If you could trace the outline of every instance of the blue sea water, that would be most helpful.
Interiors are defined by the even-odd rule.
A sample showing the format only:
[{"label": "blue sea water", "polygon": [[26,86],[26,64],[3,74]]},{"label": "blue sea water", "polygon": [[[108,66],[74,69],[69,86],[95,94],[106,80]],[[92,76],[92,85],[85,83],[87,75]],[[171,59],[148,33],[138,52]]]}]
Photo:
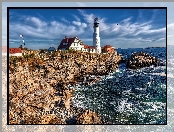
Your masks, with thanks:
[{"label": "blue sea water", "polygon": [[[74,87],[75,92],[73,97],[74,105],[84,108],[93,110],[102,116],[104,120],[104,124],[166,124],[166,98],[167,94],[166,83],[166,66],[153,67],[153,66],[149,67],[145,67],[140,69],[134,70],[130,70],[126,68],[125,64],[120,64],[116,71],[106,76],[102,76],[101,80],[94,84],[86,86],[79,85],[79,84]],[[141,51],[149,53],[149,54],[158,58],[166,62],[166,48],[149,48],[141,49],[133,48],[131,49],[117,49],[117,52],[125,58],[129,57],[133,52],[137,52]]]}]

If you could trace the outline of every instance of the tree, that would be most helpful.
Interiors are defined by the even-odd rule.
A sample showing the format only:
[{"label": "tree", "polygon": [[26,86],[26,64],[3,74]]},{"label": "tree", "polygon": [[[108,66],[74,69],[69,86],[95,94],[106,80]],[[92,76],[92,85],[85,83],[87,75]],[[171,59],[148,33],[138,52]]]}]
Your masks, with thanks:
[{"label": "tree", "polygon": [[25,47],[25,48],[22,49],[27,50],[29,49]]},{"label": "tree", "polygon": [[20,45],[19,48],[23,49],[22,45]]}]

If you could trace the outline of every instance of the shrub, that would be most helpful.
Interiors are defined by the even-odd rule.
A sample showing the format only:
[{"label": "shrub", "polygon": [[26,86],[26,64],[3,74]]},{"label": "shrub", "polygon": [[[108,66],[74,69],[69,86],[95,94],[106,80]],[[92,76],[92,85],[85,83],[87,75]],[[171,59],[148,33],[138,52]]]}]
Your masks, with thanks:
[{"label": "shrub", "polygon": [[68,48],[67,53],[77,53],[77,51],[73,49],[69,49]]},{"label": "shrub", "polygon": [[35,57],[35,54],[33,53],[31,54],[29,54],[30,59],[31,58]]},{"label": "shrub", "polygon": [[24,58],[28,57],[28,54],[26,54],[22,53],[22,55]]},{"label": "shrub", "polygon": [[11,65],[12,63],[14,67],[17,67],[17,61],[18,63],[17,58],[16,56],[11,56],[9,60],[11,61],[9,61]]}]

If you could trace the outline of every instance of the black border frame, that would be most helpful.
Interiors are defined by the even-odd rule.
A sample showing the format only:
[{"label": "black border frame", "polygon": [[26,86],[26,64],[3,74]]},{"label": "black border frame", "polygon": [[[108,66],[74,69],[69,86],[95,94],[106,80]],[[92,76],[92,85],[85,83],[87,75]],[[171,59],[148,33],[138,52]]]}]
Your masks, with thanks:
[{"label": "black border frame", "polygon": [[9,10],[12,9],[166,9],[166,124],[77,124],[80,125],[167,125],[167,7],[7,7],[7,125],[67,125],[65,126],[70,125],[72,124],[9,124]]}]

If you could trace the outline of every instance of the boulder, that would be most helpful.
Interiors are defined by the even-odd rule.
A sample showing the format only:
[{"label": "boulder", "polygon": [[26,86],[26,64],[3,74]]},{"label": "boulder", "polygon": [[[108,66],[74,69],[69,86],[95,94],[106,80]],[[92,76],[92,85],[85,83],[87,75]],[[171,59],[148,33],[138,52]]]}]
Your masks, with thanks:
[{"label": "boulder", "polygon": [[141,52],[137,52],[139,53],[131,53],[133,54],[129,57],[131,58],[128,58],[125,60],[126,64],[127,67],[131,69],[136,69],[144,67],[148,67],[153,65],[155,66],[164,65],[164,63],[161,63],[162,61],[155,57],[151,56],[147,53]]},{"label": "boulder", "polygon": [[102,124],[102,120],[100,116],[96,113],[90,110],[86,110],[85,112],[78,117],[77,118],[77,124]]}]

